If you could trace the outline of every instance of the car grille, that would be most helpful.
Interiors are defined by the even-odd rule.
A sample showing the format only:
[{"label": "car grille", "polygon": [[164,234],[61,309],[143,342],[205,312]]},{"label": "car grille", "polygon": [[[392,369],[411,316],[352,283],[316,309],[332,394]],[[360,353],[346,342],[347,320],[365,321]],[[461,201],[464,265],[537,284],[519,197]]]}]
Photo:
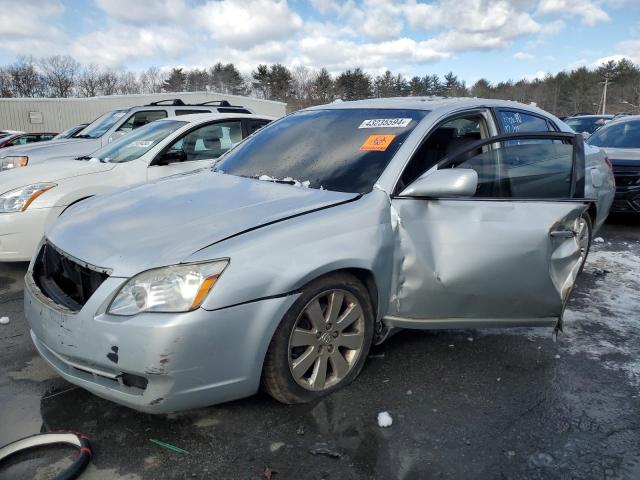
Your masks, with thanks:
[{"label": "car grille", "polygon": [[640,166],[632,165],[619,165],[614,164],[613,171],[617,187],[625,187],[640,186]]},{"label": "car grille", "polygon": [[73,260],[63,254],[50,244],[45,242],[38,253],[33,268],[33,280],[44,295],[57,304],[65,307],[73,311],[79,311],[98,288],[108,277],[107,273],[98,269],[92,269]]}]

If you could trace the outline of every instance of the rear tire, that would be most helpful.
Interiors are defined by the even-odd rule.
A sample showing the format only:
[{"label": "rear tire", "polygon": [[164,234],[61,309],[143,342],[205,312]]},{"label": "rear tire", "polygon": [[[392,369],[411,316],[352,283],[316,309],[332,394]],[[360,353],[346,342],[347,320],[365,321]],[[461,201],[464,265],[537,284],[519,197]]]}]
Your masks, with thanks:
[{"label": "rear tire", "polygon": [[266,392],[280,402],[291,404],[309,402],[328,394],[348,384],[356,378],[364,366],[373,338],[375,317],[373,307],[366,288],[356,277],[346,273],[336,273],[316,280],[304,287],[302,293],[283,318],[271,341],[264,363],[262,383]]}]

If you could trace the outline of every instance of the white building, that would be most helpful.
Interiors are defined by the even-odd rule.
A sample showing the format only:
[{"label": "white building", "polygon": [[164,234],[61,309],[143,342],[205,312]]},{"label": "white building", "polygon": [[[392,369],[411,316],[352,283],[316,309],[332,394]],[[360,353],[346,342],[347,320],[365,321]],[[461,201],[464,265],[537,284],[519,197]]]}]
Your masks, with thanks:
[{"label": "white building", "polygon": [[108,111],[119,108],[144,105],[161,100],[170,99],[180,99],[186,104],[194,104],[218,100],[226,100],[235,105],[240,105],[252,109],[255,113],[278,117],[286,114],[286,103],[248,97],[206,92],[174,92],[160,94],[118,95],[82,98],[0,98],[0,130],[8,129],[24,131],[29,133],[46,132],[60,132],[72,126],[83,123],[88,123]]}]

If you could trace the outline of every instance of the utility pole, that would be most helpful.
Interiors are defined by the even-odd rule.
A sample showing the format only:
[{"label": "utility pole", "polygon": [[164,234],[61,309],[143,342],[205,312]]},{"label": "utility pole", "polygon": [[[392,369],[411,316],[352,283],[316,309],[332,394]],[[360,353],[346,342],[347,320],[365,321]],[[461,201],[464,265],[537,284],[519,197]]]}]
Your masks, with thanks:
[{"label": "utility pole", "polygon": [[602,110],[601,114],[606,114],[607,95],[607,91],[609,83],[609,75],[605,73],[605,78],[604,82],[600,82],[605,86],[603,86],[602,105]]}]

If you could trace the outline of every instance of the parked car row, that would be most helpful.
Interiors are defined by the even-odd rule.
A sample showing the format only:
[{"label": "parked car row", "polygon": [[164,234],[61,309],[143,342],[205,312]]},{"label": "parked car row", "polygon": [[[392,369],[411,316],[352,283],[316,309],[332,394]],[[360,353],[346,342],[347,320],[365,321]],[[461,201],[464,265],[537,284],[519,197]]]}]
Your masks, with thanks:
[{"label": "parked car row", "polygon": [[137,128],[159,119],[198,113],[239,113],[248,114],[253,112],[243,106],[235,106],[226,101],[217,101],[194,105],[186,104],[178,98],[164,101],[154,102],[147,105],[123,109],[114,110],[103,115],[72,136],[65,139],[54,140],[55,143],[40,143],[32,145],[8,148],[0,150],[0,171],[20,167],[29,166],[47,161],[85,156],[110,143]]},{"label": "parked car row", "polygon": [[[25,280],[25,311],[34,344],[43,358],[65,379],[103,397],[145,412],[160,413],[208,405],[254,394],[260,386],[284,403],[308,402],[348,384],[360,373],[372,343],[380,343],[399,329],[474,328],[496,326],[546,326],[561,329],[564,307],[587,256],[592,236],[605,221],[614,196],[613,173],[602,152],[557,118],[535,107],[500,100],[408,98],[334,103],[302,110],[267,124],[271,119],[240,111],[158,119],[76,160],[56,161],[0,173],[0,253],[12,230],[39,231],[46,224],[44,235],[23,233],[14,251],[31,244],[21,255],[33,256]],[[99,138],[113,134],[134,111],[107,122]]]}]

